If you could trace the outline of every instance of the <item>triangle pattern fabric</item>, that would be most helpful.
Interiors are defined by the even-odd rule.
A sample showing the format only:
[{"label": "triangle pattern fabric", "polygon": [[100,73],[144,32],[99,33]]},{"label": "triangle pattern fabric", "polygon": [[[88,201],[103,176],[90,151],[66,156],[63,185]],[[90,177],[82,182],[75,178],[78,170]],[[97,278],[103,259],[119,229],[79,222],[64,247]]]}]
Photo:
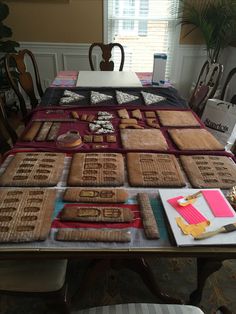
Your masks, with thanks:
[{"label": "triangle pattern fabric", "polygon": [[91,91],[91,103],[94,104],[95,104],[106,101],[107,100],[111,100],[113,97],[110,95],[108,95],[94,91]]},{"label": "triangle pattern fabric", "polygon": [[166,98],[158,95],[142,91],[141,92],[141,93],[143,97],[145,104],[146,105],[150,105],[154,103],[157,103],[161,101],[166,100]]},{"label": "triangle pattern fabric", "polygon": [[59,103],[62,104],[67,104],[77,101],[79,101],[85,98],[85,96],[78,94],[74,92],[68,91],[70,90],[65,90],[63,94],[63,96],[60,100]]},{"label": "triangle pattern fabric", "polygon": [[118,103],[121,104],[131,102],[138,99],[140,98],[137,96],[136,96],[126,93],[120,91],[116,91],[116,98]]}]

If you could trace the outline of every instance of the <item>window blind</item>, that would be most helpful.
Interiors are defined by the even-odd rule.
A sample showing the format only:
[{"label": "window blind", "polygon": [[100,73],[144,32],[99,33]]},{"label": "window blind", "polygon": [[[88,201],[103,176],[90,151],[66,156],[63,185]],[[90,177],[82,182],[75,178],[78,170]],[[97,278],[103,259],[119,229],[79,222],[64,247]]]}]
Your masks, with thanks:
[{"label": "window blind", "polygon": [[[124,70],[128,71],[145,72],[152,72],[153,68],[153,57],[154,53],[166,53],[167,57],[166,78],[169,78],[170,71],[173,58],[174,46],[175,41],[174,39],[175,35],[179,0],[106,0],[105,4],[106,8],[105,13],[107,22],[106,33],[107,42],[117,42],[123,45],[125,50],[125,61]],[[116,65],[120,56],[118,51],[114,51],[114,61]]]}]

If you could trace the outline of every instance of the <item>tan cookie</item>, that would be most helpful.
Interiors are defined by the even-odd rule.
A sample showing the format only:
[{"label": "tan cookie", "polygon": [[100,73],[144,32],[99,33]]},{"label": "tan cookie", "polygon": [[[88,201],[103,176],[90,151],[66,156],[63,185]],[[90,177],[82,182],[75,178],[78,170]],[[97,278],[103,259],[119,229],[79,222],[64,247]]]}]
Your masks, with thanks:
[{"label": "tan cookie", "polygon": [[119,124],[119,128],[122,129],[143,129],[143,127],[137,124]]},{"label": "tan cookie", "polygon": [[72,111],[71,114],[72,117],[76,119],[79,119],[79,116],[77,112],[76,111]]},{"label": "tan cookie", "polygon": [[87,121],[92,122],[95,118],[95,116],[94,115],[90,115],[87,117]]},{"label": "tan cookie", "polygon": [[131,114],[133,118],[137,119],[142,120],[142,114],[140,110],[138,109],[134,110],[132,110]]},{"label": "tan cookie", "polygon": [[160,127],[159,123],[155,120],[157,119],[149,118],[147,118],[146,120],[146,124],[151,127],[159,129]]},{"label": "tan cookie", "polygon": [[145,111],[145,114],[146,118],[156,118],[156,113],[153,111]]},{"label": "tan cookie", "polygon": [[93,142],[93,135],[84,135],[83,138],[83,142],[85,143],[89,143]]},{"label": "tan cookie", "polygon": [[95,143],[102,143],[103,141],[103,136],[101,135],[94,135],[93,140]]},{"label": "tan cookie", "polygon": [[115,143],[116,141],[116,136],[114,135],[107,135],[106,138],[108,143]]},{"label": "tan cookie", "polygon": [[122,109],[118,110],[118,116],[123,119],[129,119],[129,115],[127,110],[125,109]]},{"label": "tan cookie", "polygon": [[137,124],[137,120],[135,119],[121,119],[121,124]]},{"label": "tan cookie", "polygon": [[87,119],[88,115],[86,114],[82,114],[81,119],[83,121],[87,121]]}]

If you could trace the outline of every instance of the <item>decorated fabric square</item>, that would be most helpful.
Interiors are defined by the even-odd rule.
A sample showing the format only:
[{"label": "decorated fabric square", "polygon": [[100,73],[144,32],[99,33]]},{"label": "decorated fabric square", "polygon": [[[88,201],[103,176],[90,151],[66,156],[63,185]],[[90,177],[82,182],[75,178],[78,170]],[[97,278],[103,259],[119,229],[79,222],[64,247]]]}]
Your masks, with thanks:
[{"label": "decorated fabric square", "polygon": [[73,186],[119,186],[124,184],[124,166],[123,157],[121,154],[111,153],[76,153],[73,157],[68,179],[68,185]]},{"label": "decorated fabric square", "polygon": [[56,195],[56,191],[52,189],[22,189],[0,189],[0,210],[1,214],[0,225],[0,242],[25,242],[45,240],[49,234],[52,220],[51,218],[54,208],[54,204]]},{"label": "decorated fabric square", "polygon": [[164,100],[166,100],[166,98],[165,97],[150,93],[142,91],[141,92],[141,93],[143,97],[145,105],[149,105],[160,102]]},{"label": "decorated fabric square", "polygon": [[231,187],[236,184],[236,164],[229,158],[225,156],[218,156],[198,155],[193,156],[180,156],[180,158],[183,168],[187,175],[189,180],[193,187],[200,188],[219,188],[226,189]]},{"label": "decorated fabric square", "polygon": [[65,156],[63,153],[39,152],[31,152],[27,153],[17,153],[13,158],[0,178],[0,186],[20,186],[25,187],[36,186],[55,186],[59,181],[61,177],[64,166],[64,162]]},{"label": "decorated fabric square", "polygon": [[123,104],[131,102],[135,100],[138,100],[139,98],[140,97],[127,93],[126,93],[116,90],[116,97],[118,104]]},{"label": "decorated fabric square", "polygon": [[67,90],[65,90],[63,94],[63,98],[62,96],[59,102],[61,104],[69,104],[73,102],[79,101],[85,98],[85,96],[81,95],[71,91]]},{"label": "decorated fabric square", "polygon": [[107,101],[112,99],[114,98],[110,95],[109,95],[95,91],[91,91],[90,99],[91,103],[92,104],[96,104]]},{"label": "decorated fabric square", "polygon": [[149,150],[156,150],[165,151],[168,149],[168,145],[161,131],[157,129],[122,129],[120,130],[122,143],[123,148],[128,149]]},{"label": "decorated fabric square", "polygon": [[224,149],[223,145],[218,142],[218,141],[211,133],[204,129],[172,129],[168,131],[172,139],[177,146],[180,150],[210,150],[208,151],[215,150],[224,150]]},{"label": "decorated fabric square", "polygon": [[157,113],[161,123],[164,126],[171,126],[175,127],[180,126],[192,126],[200,126],[200,124],[194,116],[192,112],[190,111],[182,111],[164,110],[156,110]]},{"label": "decorated fabric square", "polygon": [[127,153],[127,162],[128,174],[129,182],[131,186],[152,186],[159,187],[180,187],[185,186],[185,181],[177,160],[175,156],[169,154],[135,153]]}]

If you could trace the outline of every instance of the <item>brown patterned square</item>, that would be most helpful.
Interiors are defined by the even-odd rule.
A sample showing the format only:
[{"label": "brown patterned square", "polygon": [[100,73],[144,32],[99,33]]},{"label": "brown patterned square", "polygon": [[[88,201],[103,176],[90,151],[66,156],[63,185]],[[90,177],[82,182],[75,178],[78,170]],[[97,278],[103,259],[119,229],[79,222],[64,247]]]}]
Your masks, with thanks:
[{"label": "brown patterned square", "polygon": [[174,155],[166,154],[142,153],[127,153],[127,163],[129,182],[131,186],[143,186],[147,187],[151,186],[160,187],[180,187],[185,186],[185,181],[177,160]]},{"label": "brown patterned square", "polygon": [[0,189],[0,242],[25,242],[45,240],[49,234],[52,220],[51,218],[54,208],[54,204],[56,195],[56,191],[52,189],[42,189]]},{"label": "brown patterned square", "polygon": [[61,153],[45,152],[31,152],[27,153],[18,153],[15,155],[3,174],[1,175],[0,180],[0,186],[23,186],[27,187],[34,186],[55,186],[59,181],[63,171],[65,155]]},{"label": "brown patterned square", "polygon": [[157,113],[161,123],[164,126],[171,126],[175,127],[180,126],[190,126],[200,126],[200,124],[194,116],[192,112],[190,111],[180,111],[162,110],[156,110]]},{"label": "brown patterned square", "polygon": [[236,164],[229,158],[225,156],[219,156],[197,155],[192,156],[180,156],[181,161],[184,169],[192,186],[198,188],[219,188],[226,189],[231,187],[236,184]]},{"label": "brown patterned square", "polygon": [[68,180],[68,185],[73,186],[119,186],[124,184],[124,166],[123,157],[121,154],[111,153],[76,153],[73,157]]},{"label": "brown patterned square", "polygon": [[123,148],[127,149],[150,150],[156,150],[165,151],[168,149],[168,145],[161,131],[157,129],[122,129],[120,130],[122,143]]},{"label": "brown patterned square", "polygon": [[173,129],[168,131],[172,139],[177,146],[180,150],[224,150],[224,147],[218,141],[211,133],[204,129]]}]

